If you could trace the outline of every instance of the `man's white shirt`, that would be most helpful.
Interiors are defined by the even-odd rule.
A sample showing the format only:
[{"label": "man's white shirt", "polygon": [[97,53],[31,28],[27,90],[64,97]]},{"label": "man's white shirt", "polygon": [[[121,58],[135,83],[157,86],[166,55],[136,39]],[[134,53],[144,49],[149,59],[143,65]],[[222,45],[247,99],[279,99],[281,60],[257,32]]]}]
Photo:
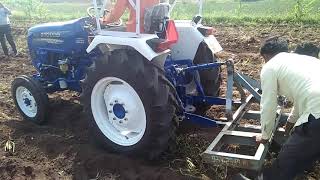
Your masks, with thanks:
[{"label": "man's white shirt", "polygon": [[298,126],[308,121],[308,117],[311,113],[316,119],[320,118],[320,61],[319,59],[308,56],[291,53],[280,53],[274,57],[263,66],[261,73],[262,99],[260,104],[261,108],[261,115],[262,137],[264,139],[269,139],[275,126],[275,122],[277,106],[277,95],[284,95],[289,101],[293,102],[294,108],[290,116],[288,121]]},{"label": "man's white shirt", "polygon": [[0,8],[0,25],[6,25],[10,24],[9,16],[11,13],[9,9],[5,7],[4,8]]}]

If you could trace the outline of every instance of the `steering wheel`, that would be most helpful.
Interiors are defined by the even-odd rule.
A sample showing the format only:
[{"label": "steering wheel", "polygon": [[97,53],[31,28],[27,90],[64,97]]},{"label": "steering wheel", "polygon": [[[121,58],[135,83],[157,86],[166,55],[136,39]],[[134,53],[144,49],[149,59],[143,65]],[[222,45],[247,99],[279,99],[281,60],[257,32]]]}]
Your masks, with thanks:
[{"label": "steering wheel", "polygon": [[[119,19],[118,21],[111,23],[105,25],[105,26],[112,27],[118,27],[123,25],[123,23],[122,19]],[[88,9],[87,7],[87,12],[88,16],[92,18],[93,19],[95,19],[95,8],[93,7],[89,7]],[[104,9],[104,11],[102,15],[103,16],[104,16],[109,13],[110,13],[110,10]],[[100,11],[101,11],[101,7],[96,8]]]}]

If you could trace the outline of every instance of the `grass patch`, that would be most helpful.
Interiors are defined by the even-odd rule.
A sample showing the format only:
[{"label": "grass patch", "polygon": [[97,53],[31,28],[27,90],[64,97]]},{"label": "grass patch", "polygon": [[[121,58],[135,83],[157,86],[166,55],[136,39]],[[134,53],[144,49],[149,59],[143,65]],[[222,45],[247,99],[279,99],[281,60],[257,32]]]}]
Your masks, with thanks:
[{"label": "grass patch", "polygon": [[[320,1],[314,1],[311,6],[303,6],[302,10],[304,14],[298,17],[296,12],[301,12],[294,9],[298,2],[295,0],[263,0],[251,2],[241,2],[234,0],[205,0],[203,13],[204,19],[207,24],[223,23],[238,24],[254,24],[277,23],[309,24],[320,24]],[[13,19],[22,21],[23,20],[51,21],[68,20],[86,16],[86,8],[92,5],[89,3],[69,3],[46,3],[44,4],[47,9],[47,14],[40,16],[35,16],[31,18],[26,17],[24,12],[17,6],[11,4],[13,11]],[[185,1],[179,4],[178,2],[171,16],[175,19],[191,19],[194,15],[198,13],[198,8],[197,4],[190,1]],[[302,0],[306,2],[311,0]],[[126,15],[124,19],[126,19]]]},{"label": "grass patch", "polygon": [[[203,15],[206,23],[209,24],[221,23],[238,24],[254,24],[277,23],[310,24],[319,24],[320,20],[320,1],[316,1],[310,9],[308,9],[308,13],[301,17],[297,17],[296,11],[294,9],[296,4],[296,0],[263,0],[255,2],[243,2],[241,3],[233,1],[228,1],[209,0],[205,1]],[[174,19],[191,19],[197,11],[197,7],[196,4],[188,3],[180,3],[174,8],[176,8],[172,15]]]}]

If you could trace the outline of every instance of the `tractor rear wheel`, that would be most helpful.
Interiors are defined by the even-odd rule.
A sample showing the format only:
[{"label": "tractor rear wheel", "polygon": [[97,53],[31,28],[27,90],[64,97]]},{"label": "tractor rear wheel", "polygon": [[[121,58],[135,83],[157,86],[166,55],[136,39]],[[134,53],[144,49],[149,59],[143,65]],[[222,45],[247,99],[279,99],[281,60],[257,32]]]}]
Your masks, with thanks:
[{"label": "tractor rear wheel", "polygon": [[175,113],[176,105],[176,100],[171,87],[162,70],[158,68],[135,51],[129,50],[117,50],[112,52],[110,56],[104,56],[94,62],[92,66],[88,69],[87,75],[82,84],[83,92],[81,96],[81,100],[84,106],[84,109],[90,120],[91,129],[95,139],[102,145],[110,151],[143,156],[147,159],[154,159],[168,148],[169,141],[175,137],[175,127],[172,120]]}]

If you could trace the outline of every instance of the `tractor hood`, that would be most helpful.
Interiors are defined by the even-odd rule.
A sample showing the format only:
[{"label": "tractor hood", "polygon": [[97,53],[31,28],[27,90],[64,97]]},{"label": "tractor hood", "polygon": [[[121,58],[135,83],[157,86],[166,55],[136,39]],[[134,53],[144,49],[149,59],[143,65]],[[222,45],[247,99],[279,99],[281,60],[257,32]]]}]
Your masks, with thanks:
[{"label": "tractor hood", "polygon": [[66,53],[74,53],[85,50],[88,46],[88,32],[84,29],[85,25],[86,18],[82,18],[74,20],[65,22],[48,23],[35,26],[29,29],[28,34],[28,43],[29,49],[37,50],[38,48],[45,49],[51,49],[60,50]]}]

